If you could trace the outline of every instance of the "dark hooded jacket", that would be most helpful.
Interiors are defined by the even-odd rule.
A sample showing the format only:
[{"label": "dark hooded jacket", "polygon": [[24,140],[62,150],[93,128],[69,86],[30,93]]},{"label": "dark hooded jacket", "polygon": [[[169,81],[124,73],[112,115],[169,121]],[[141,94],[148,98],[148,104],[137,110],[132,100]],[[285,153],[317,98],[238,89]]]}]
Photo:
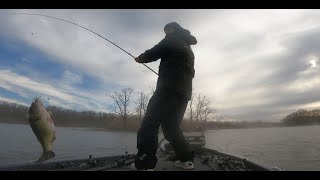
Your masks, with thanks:
[{"label": "dark hooded jacket", "polygon": [[140,63],[146,63],[158,60],[160,57],[161,59],[159,70],[159,74],[156,91],[165,91],[180,96],[189,100],[191,99],[192,87],[192,80],[195,74],[194,65],[194,54],[190,46],[197,44],[196,38],[190,34],[190,31],[184,29],[179,25],[174,22],[166,25],[165,28],[171,26],[177,30],[172,34],[168,35],[156,45],[152,48],[146,51],[139,56]]}]

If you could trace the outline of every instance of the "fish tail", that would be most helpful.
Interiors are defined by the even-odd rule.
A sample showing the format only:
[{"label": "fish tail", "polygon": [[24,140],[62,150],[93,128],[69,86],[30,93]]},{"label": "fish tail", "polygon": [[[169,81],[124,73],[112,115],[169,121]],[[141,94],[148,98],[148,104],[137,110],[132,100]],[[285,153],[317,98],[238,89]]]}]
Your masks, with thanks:
[{"label": "fish tail", "polygon": [[55,153],[52,151],[45,151],[47,152],[43,152],[39,159],[36,161],[37,163],[46,161],[55,157]]}]

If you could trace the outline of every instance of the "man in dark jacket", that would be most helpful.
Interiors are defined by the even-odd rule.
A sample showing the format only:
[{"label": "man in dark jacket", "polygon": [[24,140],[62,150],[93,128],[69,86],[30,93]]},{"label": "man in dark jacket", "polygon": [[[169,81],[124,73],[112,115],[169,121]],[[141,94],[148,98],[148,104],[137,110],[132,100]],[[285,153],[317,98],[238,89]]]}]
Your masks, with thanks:
[{"label": "man in dark jacket", "polygon": [[135,60],[139,63],[146,63],[155,61],[161,58],[159,69],[159,75],[155,92],[149,102],[145,116],[137,135],[137,143],[138,153],[131,167],[135,169],[142,170],[152,169],[156,166],[157,160],[156,154],[158,147],[158,131],[160,124],[161,126],[165,137],[171,144],[175,151],[177,160],[175,163],[176,166],[186,169],[193,169],[193,153],[188,143],[185,139],[181,130],[180,125],[187,107],[188,102],[191,98],[192,88],[192,80],[195,74],[194,65],[194,55],[190,45],[194,45],[198,43],[195,37],[191,35],[189,31],[183,28],[175,22],[165,25],[164,30],[166,34],[165,38],[152,48],[139,55]]}]

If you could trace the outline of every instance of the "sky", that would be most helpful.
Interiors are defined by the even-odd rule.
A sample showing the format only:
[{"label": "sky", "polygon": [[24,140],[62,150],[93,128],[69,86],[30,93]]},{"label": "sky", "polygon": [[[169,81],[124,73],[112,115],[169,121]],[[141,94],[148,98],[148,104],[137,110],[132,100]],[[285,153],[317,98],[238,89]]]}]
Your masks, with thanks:
[{"label": "sky", "polygon": [[[29,106],[35,96],[41,96],[46,105],[54,105],[77,110],[89,110],[109,112],[113,104],[111,98],[107,94],[126,88],[133,88],[135,93],[144,92],[149,93],[156,85],[157,75],[142,65],[135,62],[133,58],[105,40],[77,26],[53,19],[44,17],[12,14],[16,12],[37,13],[53,16],[74,22],[86,27],[100,34],[132,54],[136,56],[151,48],[164,38],[163,26],[170,22],[176,22],[188,30],[197,38],[198,44],[192,47],[195,57],[195,66],[196,74],[193,80],[194,92],[209,97],[212,101],[213,106],[226,120],[239,121],[257,121],[278,122],[287,115],[299,109],[311,109],[320,108],[320,66],[320,11],[309,9],[183,9],[176,10],[172,9],[58,9],[23,9],[15,10],[0,9],[0,99]],[[157,72],[160,60],[146,64]]]}]

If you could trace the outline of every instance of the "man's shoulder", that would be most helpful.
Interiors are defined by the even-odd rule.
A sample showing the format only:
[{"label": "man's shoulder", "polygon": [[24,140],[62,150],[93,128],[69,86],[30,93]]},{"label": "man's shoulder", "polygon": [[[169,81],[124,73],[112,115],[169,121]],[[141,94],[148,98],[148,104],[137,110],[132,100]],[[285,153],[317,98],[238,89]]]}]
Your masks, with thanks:
[{"label": "man's shoulder", "polygon": [[175,47],[180,46],[178,47],[182,46],[183,48],[184,44],[184,41],[182,40],[177,36],[166,36],[165,38],[160,41],[160,43],[166,46],[171,47]]}]

